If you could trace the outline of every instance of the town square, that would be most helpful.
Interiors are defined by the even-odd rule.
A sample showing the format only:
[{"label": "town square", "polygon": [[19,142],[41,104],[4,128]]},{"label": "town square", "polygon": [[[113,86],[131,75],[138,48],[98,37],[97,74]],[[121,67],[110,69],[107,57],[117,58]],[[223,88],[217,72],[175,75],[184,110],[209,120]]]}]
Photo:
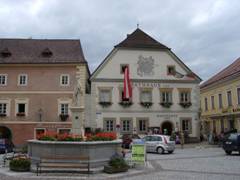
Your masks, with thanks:
[{"label": "town square", "polygon": [[240,25],[238,8],[240,4],[237,0],[230,1],[224,0],[205,0],[200,2],[172,0],[168,2],[162,1],[134,1],[112,2],[108,0],[90,2],[86,1],[62,1],[32,0],[14,1],[0,0],[0,19],[4,22],[0,30],[0,179],[124,179],[214,179],[240,179],[240,59],[239,50],[240,38],[237,30]]}]

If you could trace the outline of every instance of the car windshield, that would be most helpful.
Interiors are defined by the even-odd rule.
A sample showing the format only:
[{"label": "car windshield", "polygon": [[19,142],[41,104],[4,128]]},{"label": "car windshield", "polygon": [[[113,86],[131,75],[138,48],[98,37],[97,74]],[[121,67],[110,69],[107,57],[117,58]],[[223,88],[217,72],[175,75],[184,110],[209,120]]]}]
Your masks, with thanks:
[{"label": "car windshield", "polygon": [[231,135],[227,138],[230,140],[236,140],[237,138],[237,134],[229,134]]}]

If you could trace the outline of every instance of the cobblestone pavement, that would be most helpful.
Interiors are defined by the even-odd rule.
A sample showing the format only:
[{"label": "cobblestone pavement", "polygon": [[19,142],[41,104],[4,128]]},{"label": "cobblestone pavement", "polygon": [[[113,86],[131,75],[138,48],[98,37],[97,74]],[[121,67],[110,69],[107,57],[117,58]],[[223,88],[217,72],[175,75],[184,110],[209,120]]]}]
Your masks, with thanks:
[{"label": "cobblestone pavement", "polygon": [[51,180],[60,179],[102,179],[145,180],[240,180],[240,155],[236,154],[230,156],[226,156],[224,152],[221,148],[188,148],[186,149],[178,149],[172,154],[161,155],[157,154],[148,154],[147,158],[148,158],[149,165],[147,169],[139,168],[130,171],[126,173],[117,174],[113,175],[109,175],[102,173],[92,175],[88,176],[87,175],[69,174],[52,174],[54,173],[43,174],[38,177],[32,173],[23,173],[19,174],[10,172],[9,173],[1,173],[2,169],[0,169],[0,180],[21,180],[26,179],[30,180],[34,179],[42,180],[47,179]]}]

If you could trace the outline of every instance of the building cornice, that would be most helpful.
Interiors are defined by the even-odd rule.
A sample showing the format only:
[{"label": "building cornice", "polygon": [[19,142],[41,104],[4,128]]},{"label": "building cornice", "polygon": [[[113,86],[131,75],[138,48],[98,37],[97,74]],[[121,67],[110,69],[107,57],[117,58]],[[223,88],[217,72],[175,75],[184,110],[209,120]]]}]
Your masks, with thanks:
[{"label": "building cornice", "polygon": [[[195,80],[176,80],[164,79],[166,80],[162,79],[163,80],[155,79],[131,79],[132,82],[141,82],[156,83],[186,83],[195,84],[199,84],[199,81]],[[90,81],[95,82],[122,82],[123,84],[123,79],[113,79],[103,78],[99,78],[97,79],[93,79]]]},{"label": "building cornice", "polygon": [[0,91],[0,94],[72,94],[75,92],[73,91]]}]

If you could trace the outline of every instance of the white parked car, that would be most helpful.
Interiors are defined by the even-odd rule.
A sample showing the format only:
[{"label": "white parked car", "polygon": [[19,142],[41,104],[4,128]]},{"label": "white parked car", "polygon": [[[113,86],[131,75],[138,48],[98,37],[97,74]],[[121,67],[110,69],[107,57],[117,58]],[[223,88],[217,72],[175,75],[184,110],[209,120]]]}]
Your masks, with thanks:
[{"label": "white parked car", "polygon": [[168,152],[170,154],[174,152],[175,148],[175,141],[172,141],[170,138],[170,136],[162,135],[148,135],[143,138],[144,142],[145,140],[146,146],[146,151],[149,152],[156,152],[160,154],[162,154]]}]

